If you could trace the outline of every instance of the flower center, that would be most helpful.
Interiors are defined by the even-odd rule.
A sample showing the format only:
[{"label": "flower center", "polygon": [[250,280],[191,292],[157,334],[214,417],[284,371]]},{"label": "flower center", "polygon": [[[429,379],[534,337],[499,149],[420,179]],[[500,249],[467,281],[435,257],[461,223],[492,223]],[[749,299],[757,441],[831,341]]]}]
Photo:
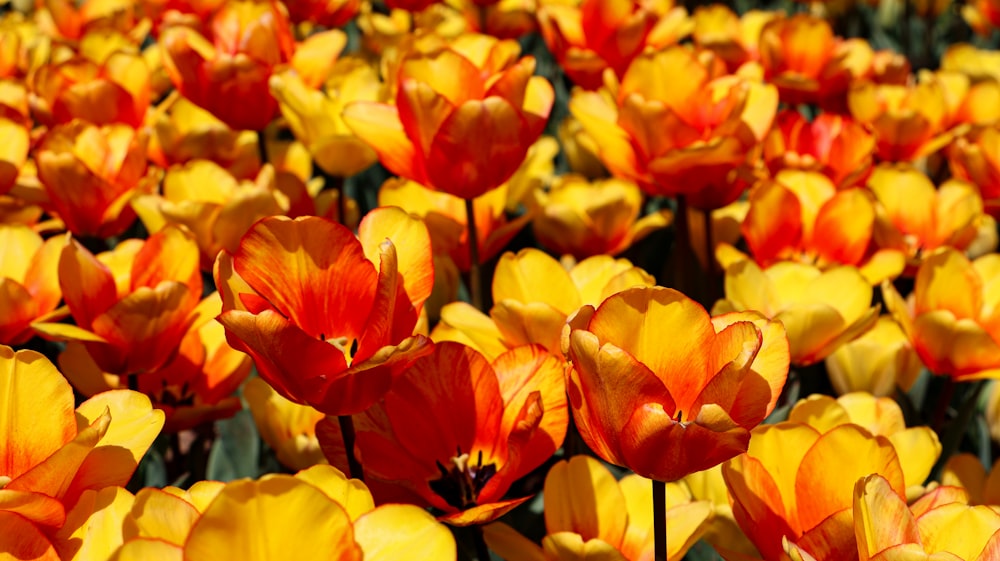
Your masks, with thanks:
[{"label": "flower center", "polygon": [[483,456],[482,451],[478,451],[476,464],[470,463],[470,455],[462,452],[460,447],[456,449],[457,455],[451,458],[448,466],[436,461],[441,477],[429,482],[431,489],[440,496],[450,505],[461,510],[477,506],[476,500],[479,493],[485,485],[497,472],[495,463],[483,464]]}]

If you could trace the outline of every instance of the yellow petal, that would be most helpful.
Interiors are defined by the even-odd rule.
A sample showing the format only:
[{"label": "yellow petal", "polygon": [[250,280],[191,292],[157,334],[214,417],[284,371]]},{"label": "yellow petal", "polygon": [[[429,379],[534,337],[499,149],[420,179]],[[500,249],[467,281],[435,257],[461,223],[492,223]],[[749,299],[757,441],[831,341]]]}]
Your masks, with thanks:
[{"label": "yellow petal", "polygon": [[124,543],[108,561],[147,561],[155,559],[157,561],[183,561],[183,550],[181,546],[156,539],[146,538],[135,538]]},{"label": "yellow petal", "polygon": [[[565,315],[570,314],[582,305],[578,291],[569,274],[556,260],[539,250],[528,248],[516,254],[508,253],[503,255],[497,265],[493,283],[493,295],[496,302],[509,299],[524,303],[539,302],[548,304]],[[545,278],[544,282],[538,281]]]},{"label": "yellow petal", "polygon": [[192,526],[200,515],[199,511],[191,504],[177,496],[159,489],[145,488],[138,492],[131,510],[123,525],[122,531],[124,539],[129,540],[135,538],[148,538],[160,540],[179,546],[184,544]]},{"label": "yellow petal", "polygon": [[545,481],[545,517],[547,530],[550,534],[560,532],[573,532],[588,540],[596,538],[615,546],[621,544],[628,520],[625,499],[617,482],[610,472],[594,458],[587,456],[574,456],[568,461],[562,461],[551,467]]},{"label": "yellow petal", "polygon": [[412,505],[389,504],[381,506],[363,515],[356,521],[354,526],[355,538],[363,551],[365,561],[395,561],[405,559],[430,559],[448,561],[455,559],[457,554],[455,541],[451,531],[423,509]]},{"label": "yellow petal", "polygon": [[352,521],[356,521],[361,516],[371,511],[375,508],[371,493],[363,482],[357,479],[350,479],[335,467],[328,465],[317,465],[297,473],[295,477],[312,484],[321,490],[331,499],[343,507]]}]

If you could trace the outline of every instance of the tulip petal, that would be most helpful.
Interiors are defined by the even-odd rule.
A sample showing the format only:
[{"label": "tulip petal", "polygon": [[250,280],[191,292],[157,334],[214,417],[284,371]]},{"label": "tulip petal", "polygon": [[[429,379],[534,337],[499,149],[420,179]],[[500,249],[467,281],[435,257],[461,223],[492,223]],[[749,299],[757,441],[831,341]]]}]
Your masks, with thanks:
[{"label": "tulip petal", "polygon": [[377,208],[368,213],[362,221],[359,227],[358,235],[366,255],[373,264],[378,266],[379,246],[387,239],[391,240],[396,249],[398,259],[397,266],[398,273],[402,280],[402,285],[414,309],[419,310],[431,293],[434,280],[434,270],[431,265],[431,240],[423,221],[413,217],[401,209],[391,208]]},{"label": "tulip petal", "polygon": [[177,546],[184,545],[191,528],[200,515],[199,511],[191,504],[177,496],[156,488],[144,488],[137,493],[131,510],[123,525],[122,533],[126,541],[137,538],[158,539]]},{"label": "tulip petal", "polygon": [[741,229],[748,247],[758,262],[766,264],[781,257],[783,253],[795,248],[801,238],[803,229],[802,216],[799,200],[793,191],[776,182],[766,182],[752,190],[750,197],[751,205]]},{"label": "tulip petal", "polygon": [[874,474],[857,480],[854,490],[854,504],[853,508],[855,532],[861,561],[867,561],[872,557],[894,545],[906,543],[920,544],[917,524],[906,503],[904,497],[900,497],[888,481],[882,475]]},{"label": "tulip petal", "polygon": [[50,541],[34,524],[14,513],[0,511],[0,524],[4,529],[3,536],[0,540],[0,553],[9,558],[19,560],[44,561],[58,561],[60,558]]},{"label": "tulip petal", "polygon": [[88,490],[83,492],[68,515],[66,523],[56,534],[54,543],[63,559],[91,560],[108,559],[123,543],[122,527],[134,503],[134,496],[122,487],[113,486],[98,490]]},{"label": "tulip petal", "polygon": [[598,538],[614,546],[620,545],[629,522],[623,494],[612,474],[595,459],[587,456],[574,456],[568,461],[561,461],[552,467],[545,479],[544,492],[546,502],[545,522],[548,533],[571,532],[578,534],[585,540]]},{"label": "tulip petal", "polygon": [[971,263],[960,253],[952,249],[945,249],[926,258],[917,273],[914,291],[916,296],[915,312],[918,316],[927,312],[939,310],[948,310],[958,319],[976,319],[982,306],[982,282]]},{"label": "tulip petal", "polygon": [[362,550],[366,561],[393,561],[409,558],[449,560],[455,558],[457,553],[455,539],[449,530],[423,509],[412,505],[401,505],[392,504],[381,506],[361,516],[354,524],[355,539]]},{"label": "tulip petal", "polygon": [[566,269],[557,261],[541,251],[534,249],[525,249],[515,254],[507,253],[502,256],[497,264],[492,286],[494,301],[499,302],[509,299],[522,303],[541,302],[548,304],[563,314],[568,315],[576,310],[582,305],[577,288]]},{"label": "tulip petal", "polygon": [[183,561],[183,549],[179,545],[156,539],[146,538],[135,538],[127,541],[110,557],[108,561],[144,561],[152,559],[159,561]]},{"label": "tulip petal", "polygon": [[408,137],[401,121],[397,106],[371,102],[355,102],[347,105],[342,114],[345,123],[357,137],[364,141],[376,151],[382,164],[395,174],[425,185],[429,184],[426,170],[417,148]]},{"label": "tulip petal", "polygon": [[375,506],[370,492],[364,482],[357,479],[350,479],[342,472],[336,468],[328,465],[318,465],[298,472],[295,477],[312,484],[321,490],[332,500],[344,508],[352,522],[357,520],[362,516],[374,510]]},{"label": "tulip petal", "polygon": [[110,270],[74,240],[70,240],[62,251],[59,264],[59,277],[64,299],[78,325],[89,329],[95,319],[118,301],[116,285]]}]

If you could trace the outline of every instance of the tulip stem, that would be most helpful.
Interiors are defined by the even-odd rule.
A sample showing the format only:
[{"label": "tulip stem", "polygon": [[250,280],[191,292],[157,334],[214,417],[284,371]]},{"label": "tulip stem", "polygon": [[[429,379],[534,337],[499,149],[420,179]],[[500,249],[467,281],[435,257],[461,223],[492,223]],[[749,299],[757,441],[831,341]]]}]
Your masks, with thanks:
[{"label": "tulip stem", "polygon": [[335,175],[327,175],[327,186],[331,187],[337,192],[337,219],[340,224],[347,226],[346,211],[346,199],[344,186],[345,181],[343,176]]},{"label": "tulip stem", "polygon": [[257,142],[258,154],[260,161],[260,165],[262,166],[268,163],[268,157],[266,139],[265,135],[264,130],[259,130],[261,131],[257,131]]},{"label": "tulip stem", "polygon": [[362,465],[358,460],[355,454],[355,444],[356,438],[354,425],[351,415],[339,415],[338,419],[345,448],[349,471],[349,477],[364,481],[364,473]]},{"label": "tulip stem", "polygon": [[481,275],[478,234],[475,220],[474,207],[474,199],[470,198],[465,200],[470,261],[469,278],[469,288],[471,303],[477,310],[483,311],[483,307]]},{"label": "tulip stem", "polygon": [[653,528],[654,532],[655,556],[655,561],[667,561],[667,537],[666,514],[666,483],[661,481],[652,480],[653,512]]},{"label": "tulip stem", "polygon": [[488,546],[486,543],[484,535],[484,531],[481,525],[473,525],[473,540],[475,545],[477,561],[490,561],[491,558]]},{"label": "tulip stem", "polygon": [[957,451],[970,422],[976,411],[980,395],[986,384],[986,380],[978,380],[970,386],[960,407],[958,415],[944,434],[942,438],[942,449],[941,454],[928,480],[938,480],[949,458]]}]

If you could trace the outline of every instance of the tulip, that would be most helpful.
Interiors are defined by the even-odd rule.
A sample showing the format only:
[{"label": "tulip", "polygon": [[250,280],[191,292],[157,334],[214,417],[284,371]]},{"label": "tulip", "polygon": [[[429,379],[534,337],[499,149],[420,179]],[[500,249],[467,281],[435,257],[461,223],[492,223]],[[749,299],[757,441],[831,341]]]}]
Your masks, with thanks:
[{"label": "tulip", "polygon": [[0,344],[18,345],[26,342],[35,334],[29,325],[36,321],[45,321],[56,308],[62,298],[57,271],[62,244],[60,238],[51,238],[45,241],[28,226],[13,224],[0,224],[0,296]]},{"label": "tulip", "polygon": [[939,84],[925,80],[913,85],[876,84],[870,81],[861,81],[852,86],[847,99],[851,115],[858,121],[870,127],[875,134],[877,156],[884,161],[912,161],[934,153],[949,143],[951,137],[944,128],[946,124],[947,110],[944,88]]},{"label": "tulip", "polygon": [[326,415],[306,405],[301,405],[288,400],[280,395],[261,378],[251,378],[243,388],[243,394],[250,408],[261,438],[275,451],[277,458],[283,465],[292,469],[304,469],[326,461],[316,436],[316,423]]},{"label": "tulip", "polygon": [[[452,340],[470,345],[492,359],[507,349],[527,344],[541,344],[554,355],[562,352],[565,321],[585,305],[596,306],[610,295],[635,286],[653,286],[655,282],[651,276],[624,259],[614,259],[609,256],[595,256],[576,264],[569,270],[540,250],[529,248],[515,254],[508,252],[501,257],[494,272],[493,299],[495,303],[488,316],[464,303],[451,303],[442,308],[442,320],[430,335],[436,341]],[[544,283],[530,282],[537,278],[547,279]]]},{"label": "tulip", "polygon": [[995,217],[1000,215],[1000,128],[994,127],[978,127],[957,138],[948,149],[949,166],[954,176],[969,182],[977,187],[989,213]]},{"label": "tulip", "polygon": [[780,320],[787,330],[792,364],[809,365],[825,358],[843,344],[854,339],[872,327],[877,320],[879,308],[871,305],[872,286],[855,267],[841,266],[822,271],[814,266],[793,262],[779,262],[763,270],[754,261],[742,260],[726,266],[725,292],[727,299],[718,301],[712,309],[715,314],[744,310],[755,310],[773,320]]},{"label": "tulip", "polygon": [[669,210],[660,210],[639,219],[642,197],[639,189],[634,183],[619,179],[588,182],[579,175],[563,175],[556,179],[547,193],[539,192],[538,203],[541,207],[541,213],[533,222],[534,233],[540,244],[559,254],[568,254],[579,259],[601,254],[616,255],[626,250],[634,243],[656,230],[667,226],[673,218]]},{"label": "tulip", "polygon": [[736,72],[744,63],[759,60],[759,40],[762,28],[774,19],[780,17],[776,12],[760,10],[749,10],[740,17],[723,4],[712,4],[707,6],[700,6],[693,15],[694,26],[692,34],[695,45],[715,52],[725,62],[730,72]]},{"label": "tulip", "polygon": [[120,234],[134,221],[135,216],[128,204],[133,194],[151,190],[155,179],[151,169],[148,173],[145,151],[146,134],[121,124],[99,127],[78,121],[52,128],[42,140],[36,151],[38,175],[48,197],[47,208],[61,219],[69,231],[78,236],[108,237]]},{"label": "tulip", "polygon": [[252,131],[234,131],[207,111],[195,105],[183,97],[174,96],[163,102],[152,118],[152,132],[149,145],[149,159],[162,168],[168,168],[173,165],[186,163],[196,159],[210,160],[229,171],[238,179],[251,178],[258,173],[261,163],[258,156],[258,136]]},{"label": "tulip", "polygon": [[871,133],[861,125],[849,117],[828,113],[821,113],[810,123],[797,110],[784,110],[778,114],[774,127],[765,140],[764,147],[764,157],[773,175],[788,168],[822,172],[839,189],[856,186],[864,182],[871,170],[875,140]]},{"label": "tulip", "polygon": [[257,2],[242,0],[224,4],[208,21],[209,36],[204,36],[194,29],[182,26],[172,26],[162,30],[159,40],[163,50],[163,63],[174,85],[183,96],[208,111],[234,129],[261,130],[270,122],[277,111],[277,103],[269,92],[268,81],[274,66],[291,61],[295,48],[284,6],[274,1]]},{"label": "tulip", "polygon": [[262,169],[256,181],[239,181],[227,171],[211,161],[198,159],[170,169],[165,174],[161,194],[140,195],[133,199],[132,206],[149,232],[156,233],[171,224],[185,227],[191,231],[200,251],[200,265],[203,270],[211,270],[219,251],[234,252],[238,247],[240,239],[253,223],[264,217],[285,214],[289,209],[287,198],[278,188],[273,168],[269,165]]},{"label": "tulip", "polygon": [[537,346],[522,346],[502,354],[491,363],[472,348],[451,341],[436,344],[432,353],[418,359],[399,377],[382,401],[354,419],[358,437],[357,444],[368,476],[401,486],[413,494],[413,501],[445,511],[440,520],[456,525],[479,524],[494,520],[531,497],[503,499],[512,483],[544,463],[562,444],[568,421],[562,361]]},{"label": "tulip", "polygon": [[120,122],[136,129],[143,124],[151,101],[150,83],[151,73],[146,63],[139,54],[117,51],[100,64],[81,57],[42,66],[34,76],[33,90],[37,97],[34,112],[38,120],[49,125],[68,122],[75,118],[86,120],[98,126]]},{"label": "tulip", "polygon": [[914,270],[924,256],[942,247],[952,247],[962,250],[968,249],[977,238],[980,224],[984,221],[983,204],[975,186],[965,181],[953,179],[945,182],[937,189],[923,173],[909,166],[882,164],[874,170],[867,184],[878,201],[874,237],[880,247],[896,249],[905,253],[910,271]]},{"label": "tulip", "polygon": [[883,283],[883,293],[887,307],[900,324],[921,359],[930,371],[936,374],[949,376],[956,381],[988,378],[1000,375],[1000,333],[995,315],[997,293],[993,288],[1000,272],[1000,255],[990,254],[971,262],[956,250],[945,248],[925,258],[917,271],[914,289],[906,301],[890,283]]},{"label": "tulip", "polygon": [[317,217],[303,217],[293,221],[279,216],[257,222],[242,239],[236,253],[221,252],[215,267],[216,282],[224,301],[219,321],[226,327],[230,345],[253,356],[260,376],[283,396],[295,402],[308,404],[327,414],[340,415],[363,411],[387,391],[392,381],[413,359],[429,351],[429,340],[413,333],[423,304],[430,293],[433,280],[429,237],[423,224],[397,208],[383,208],[369,213],[359,227],[360,240],[343,226]]},{"label": "tulip", "polygon": [[847,393],[836,399],[823,395],[812,395],[797,402],[789,413],[788,421],[804,423],[824,434],[839,426],[850,425],[861,427],[873,436],[885,436],[892,445],[900,462],[905,486],[909,497],[923,493],[922,485],[929,475],[942,450],[942,446],[933,430],[926,426],[906,428],[902,410],[896,402],[887,397],[877,397],[864,392]]},{"label": "tulip", "polygon": [[352,20],[360,9],[361,0],[300,0],[286,3],[291,21],[295,23],[308,22],[328,28],[339,28]]},{"label": "tulip", "polygon": [[819,560],[852,559],[858,550],[852,519],[853,505],[853,482],[874,473],[881,474],[887,481],[888,491],[904,500],[906,486],[901,463],[891,442],[885,436],[874,436],[863,428],[853,424],[838,425],[824,433],[804,423],[783,422],[755,428],[748,451],[724,464],[721,471],[731,495],[735,519],[759,551],[763,559],[785,559],[783,540]]},{"label": "tulip", "polygon": [[277,100],[282,113],[296,137],[305,144],[316,163],[329,175],[343,177],[351,176],[371,166],[378,159],[375,151],[350,131],[340,115],[346,104],[359,100],[378,101],[382,98],[382,85],[374,68],[357,58],[345,58],[338,61],[331,70],[331,78],[324,91],[312,89],[291,70],[273,75],[270,80],[271,91]]},{"label": "tulip", "polygon": [[[569,336],[569,357],[572,363],[568,376],[568,388],[575,421],[584,441],[602,458],[653,480],[672,481],[718,464],[747,450],[751,430],[773,410],[788,372],[788,345],[782,326],[753,313],[734,313],[712,319],[700,306],[672,288],[631,288],[608,298],[595,310],[591,305],[578,312]],[[669,329],[672,334],[668,339],[657,338],[653,330]]]},{"label": "tulip", "polygon": [[[597,144],[602,161],[614,175],[634,181],[647,193],[655,195],[699,195],[705,208],[721,207],[737,198],[744,187],[733,176],[734,169],[743,166],[771,127],[779,99],[774,87],[724,73],[722,61],[705,53],[696,53],[685,47],[672,47],[661,51],[644,53],[635,59],[619,84],[613,79],[608,88],[593,92],[576,91],[570,101],[570,110]],[[683,87],[662,88],[669,76],[687,75]]]},{"label": "tulip", "polygon": [[[612,558],[636,561],[653,558],[652,501],[650,482],[632,473],[617,481],[597,459],[586,456],[574,456],[567,461],[563,459],[550,468],[545,480],[545,519],[547,533],[540,548],[503,523],[496,523],[485,527],[487,544],[504,559],[537,559],[549,561],[568,559]],[[694,501],[681,483],[670,483],[666,489],[666,518],[669,548],[667,561],[680,561],[701,535],[711,515],[711,507],[707,501]]]},{"label": "tulip", "polygon": [[966,498],[944,486],[910,505],[893,488],[891,483],[878,473],[857,480],[854,490],[854,526],[858,544],[858,554],[863,561],[891,561],[909,559],[960,559],[970,561],[986,561],[1000,555],[1000,514],[985,506],[969,506]]},{"label": "tulip", "polygon": [[941,475],[941,485],[959,487],[965,490],[968,495],[968,501],[970,505],[987,505],[1000,512],[1000,460],[994,463],[988,473],[980,458],[970,453],[960,453],[949,458]]},{"label": "tulip", "polygon": [[843,345],[824,360],[834,390],[840,395],[858,391],[866,391],[878,396],[891,396],[898,387],[904,391],[909,391],[922,369],[922,364],[898,323],[889,316],[880,316],[873,328],[856,339]]},{"label": "tulip", "polygon": [[777,86],[782,101],[789,104],[815,103],[830,110],[841,111],[844,107],[844,97],[852,81],[866,75],[869,71],[874,54],[868,43],[861,39],[845,40],[835,36],[829,23],[818,17],[805,14],[799,14],[789,17],[778,17],[767,23],[761,31],[759,42],[760,57],[767,81]]},{"label": "tulip", "polygon": [[[160,367],[145,373],[134,382],[134,388],[148,396],[155,407],[166,413],[164,432],[172,433],[193,428],[220,419],[229,418],[242,409],[241,401],[234,393],[249,374],[252,365],[249,357],[229,346],[226,341],[224,328],[213,320],[213,314],[222,306],[218,293],[213,293],[201,301],[191,314],[192,320],[174,355]],[[127,376],[103,371],[82,342],[70,341],[59,357],[59,364],[76,391],[88,396],[109,390],[126,388],[130,382]]]},{"label": "tulip", "polygon": [[195,316],[196,306],[201,299],[202,284],[197,262],[197,246],[188,232],[177,228],[167,228],[144,241],[132,240],[121,243],[112,251],[95,256],[71,238],[62,249],[59,264],[59,279],[62,292],[76,325],[60,323],[36,323],[33,327],[42,335],[51,339],[81,342],[92,359],[105,372],[128,376],[155,371],[172,358]]},{"label": "tulip", "polygon": [[[214,482],[197,482],[188,492],[170,486],[164,490],[146,488],[137,494],[132,507],[119,524],[124,540],[113,559],[189,559],[193,561],[217,558],[221,547],[240,559],[261,561],[285,555],[304,560],[335,559],[347,561],[387,561],[412,557],[450,561],[456,559],[456,547],[451,533],[426,512],[409,505],[384,505],[376,508],[366,486],[329,466],[316,466],[293,475],[271,474],[256,480],[243,479],[225,484]],[[300,516],[309,516],[315,523],[302,525]]]},{"label": "tulip", "polygon": [[79,6],[70,0],[43,0],[37,3],[39,12],[42,12],[54,28],[50,32],[70,40],[78,40],[91,29],[110,28],[125,32],[134,29],[137,25],[137,13],[135,3],[124,0],[96,0]]},{"label": "tulip", "polygon": [[[142,457],[157,435],[163,423],[163,413],[152,410],[148,399],[139,393],[126,390],[103,393],[84,402],[75,409],[72,389],[57,369],[43,356],[33,351],[15,351],[0,345],[0,384],[6,389],[0,399],[0,415],[4,420],[4,438],[0,443],[0,517],[5,531],[0,534],[0,551],[33,551],[36,556],[61,544],[61,540],[52,539],[56,531],[68,524],[73,527],[75,505],[88,493],[98,489],[119,487],[127,483]],[[47,558],[58,558],[53,551]]]},{"label": "tulip", "polygon": [[675,6],[670,1],[623,3],[612,0],[583,0],[575,2],[544,1],[538,8],[537,15],[543,38],[559,64],[573,82],[586,90],[595,90],[602,85],[602,73],[609,67],[621,79],[632,60],[646,49],[657,50],[677,43],[690,33],[692,25],[683,6]]},{"label": "tulip", "polygon": [[[508,180],[524,160],[529,146],[538,138],[546,123],[554,98],[552,86],[542,77],[533,75],[536,63],[533,57],[482,60],[479,56],[495,42],[482,36],[467,35],[447,47],[427,53],[415,53],[401,62],[398,73],[398,89],[395,105],[356,101],[345,109],[343,116],[349,128],[375,150],[383,164],[393,173],[470,201]],[[516,44],[501,42],[492,47],[516,55]]]}]

